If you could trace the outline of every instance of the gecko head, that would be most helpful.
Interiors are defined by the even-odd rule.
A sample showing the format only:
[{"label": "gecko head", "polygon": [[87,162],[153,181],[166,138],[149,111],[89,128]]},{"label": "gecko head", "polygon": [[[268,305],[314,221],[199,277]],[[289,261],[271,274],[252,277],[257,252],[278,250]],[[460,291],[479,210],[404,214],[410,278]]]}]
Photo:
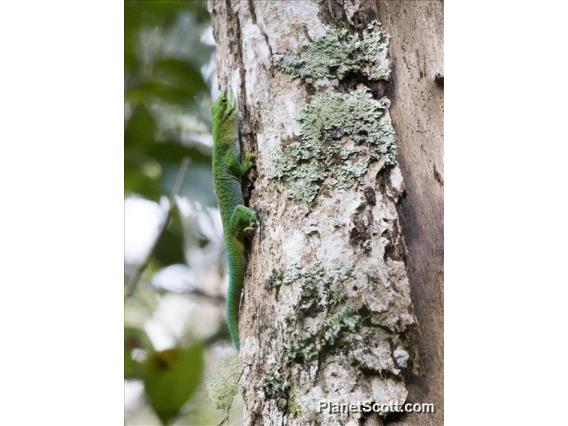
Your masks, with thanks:
[{"label": "gecko head", "polygon": [[222,90],[217,98],[214,102],[211,109],[213,121],[221,124],[226,122],[230,120],[236,120],[237,114],[236,103],[236,99],[231,89],[230,88]]}]

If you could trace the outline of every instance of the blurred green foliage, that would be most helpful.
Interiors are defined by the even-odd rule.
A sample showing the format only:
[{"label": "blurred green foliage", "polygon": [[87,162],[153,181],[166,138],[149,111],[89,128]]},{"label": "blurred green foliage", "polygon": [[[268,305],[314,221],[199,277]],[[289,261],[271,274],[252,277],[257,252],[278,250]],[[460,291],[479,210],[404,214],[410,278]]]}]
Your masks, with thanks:
[{"label": "blurred green foliage", "polygon": [[124,374],[125,378],[129,379],[134,378],[141,378],[143,374],[142,364],[135,360],[132,355],[134,350],[139,350],[148,352],[153,350],[152,344],[146,333],[142,330],[132,327],[125,327],[124,332],[124,361],[125,365]]},{"label": "blurred green foliage", "polygon": [[[209,22],[209,16],[202,1],[133,1],[125,1],[125,151],[124,174],[125,196],[134,195],[156,201],[171,191],[176,173],[183,158],[190,158],[191,165],[180,194],[197,200],[206,205],[215,205],[210,167],[211,158],[210,147],[203,143],[209,132],[209,87],[200,70],[211,58],[213,48],[203,43],[200,38]],[[178,224],[170,224],[154,252],[154,256],[161,266],[184,262],[182,227]]]},{"label": "blurred green foliage", "polygon": [[[200,383],[203,372],[203,346],[198,342],[188,347],[176,348],[160,351],[155,351],[150,340],[144,331],[133,327],[125,327],[124,333],[125,339],[125,379],[143,379],[145,392],[150,404],[162,422],[167,424],[178,415],[185,404],[195,391]],[[140,356],[144,356],[144,362],[133,358],[133,350],[139,350]]]},{"label": "blurred green foliage", "polygon": [[[171,187],[167,187],[167,171],[175,170],[183,157],[189,157],[194,165],[209,165],[211,152],[193,139],[185,124],[183,136],[179,122],[189,115],[197,116],[193,137],[207,134],[209,123],[208,113],[204,115],[203,100],[209,98],[208,86],[199,68],[209,61],[213,48],[200,41],[200,37],[209,20],[204,4],[198,1],[131,1],[125,2],[125,141],[125,195],[135,194],[153,200],[158,200],[161,195],[168,193]],[[171,117],[177,118],[179,123],[172,124]],[[170,117],[169,123],[164,120],[164,116]]]},{"label": "blurred green foliage", "polygon": [[[209,23],[209,16],[202,1],[138,1],[126,0],[124,28],[125,116],[124,139],[124,185],[125,197],[134,196],[156,201],[169,194],[183,158],[190,158],[191,164],[180,195],[199,201],[203,205],[215,206],[210,168],[211,156],[209,138],[210,79],[204,77],[202,69],[212,59],[213,47],[202,42],[201,38]],[[142,380],[147,401],[164,424],[168,424],[182,412],[182,408],[192,397],[201,382],[204,361],[203,348],[199,341],[156,352],[147,334],[140,328],[127,325],[124,331],[124,378]],[[179,212],[174,208],[170,223],[157,241],[149,263],[154,270],[173,264],[185,263],[183,227]]]},{"label": "blurred green foliage", "polygon": [[158,262],[161,265],[170,265],[174,264],[185,263],[183,229],[179,212],[177,209],[174,209],[169,224],[156,243],[154,251],[154,260]]},{"label": "blurred green foliage", "polygon": [[179,414],[182,408],[195,391],[200,382],[203,369],[203,347],[197,343],[187,348],[177,348],[156,352],[151,352],[144,364],[143,376],[145,391],[151,405],[163,423],[167,424]]}]

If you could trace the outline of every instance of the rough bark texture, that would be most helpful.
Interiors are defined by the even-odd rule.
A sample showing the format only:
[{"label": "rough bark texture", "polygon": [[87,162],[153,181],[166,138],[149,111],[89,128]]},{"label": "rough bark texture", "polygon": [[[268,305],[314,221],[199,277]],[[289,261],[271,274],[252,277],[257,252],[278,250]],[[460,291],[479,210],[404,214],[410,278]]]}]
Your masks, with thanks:
[{"label": "rough bark texture", "polygon": [[408,384],[409,400],[434,402],[437,410],[434,414],[411,413],[399,424],[426,425],[443,425],[443,252],[443,75],[443,1],[379,1],[379,16],[391,36],[391,55],[393,63],[393,79],[388,94],[392,101],[390,110],[400,149],[399,161],[406,186],[406,196],[401,200],[399,211],[403,232],[408,249],[407,266],[412,298],[420,330],[420,341],[421,375]]},{"label": "rough bark texture", "polygon": [[[244,149],[257,152],[257,163],[244,188],[250,206],[259,212],[262,224],[252,242],[240,318],[241,357],[246,366],[240,383],[245,404],[244,424],[381,424],[389,422],[428,424],[419,417],[318,412],[318,400],[346,402],[371,401],[381,403],[434,402],[427,397],[441,397],[440,370],[417,376],[419,367],[417,328],[405,262],[406,254],[398,212],[404,217],[414,252],[425,259],[410,260],[410,271],[416,278],[412,294],[420,299],[428,339],[429,327],[441,325],[441,318],[428,310],[428,300],[439,301],[441,280],[437,264],[441,241],[429,237],[427,244],[418,240],[431,224],[423,221],[440,213],[435,206],[425,210],[425,219],[415,217],[422,207],[401,200],[404,190],[403,178],[395,158],[388,94],[398,102],[394,125],[402,127],[396,139],[402,148],[398,157],[413,186],[412,191],[426,191],[407,200],[419,203],[429,194],[420,181],[424,163],[433,169],[428,154],[417,157],[414,132],[428,126],[428,122],[414,123],[405,102],[417,102],[410,83],[399,89],[389,87],[390,67],[387,36],[377,19],[380,11],[393,34],[401,35],[400,23],[404,15],[400,5],[352,0],[343,2],[214,0],[209,3],[217,46],[217,70],[221,86],[231,86],[238,96]],[[423,341],[428,369],[436,368],[437,345]],[[404,54],[404,42],[391,40],[397,54]],[[396,58],[395,81],[406,77],[399,73],[401,58]],[[427,392],[430,378],[434,380],[435,393]],[[391,20],[390,7],[401,16]],[[434,169],[441,173],[439,161],[434,163]],[[434,338],[442,338],[440,328]],[[422,108],[418,103],[410,111]]]}]

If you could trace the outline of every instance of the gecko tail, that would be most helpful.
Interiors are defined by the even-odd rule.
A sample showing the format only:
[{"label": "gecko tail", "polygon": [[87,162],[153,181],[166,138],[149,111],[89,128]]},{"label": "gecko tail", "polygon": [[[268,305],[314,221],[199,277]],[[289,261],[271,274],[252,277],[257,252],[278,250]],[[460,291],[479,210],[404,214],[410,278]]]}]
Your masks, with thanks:
[{"label": "gecko tail", "polygon": [[239,311],[242,288],[242,276],[241,278],[243,268],[238,265],[244,263],[244,259],[238,259],[241,261],[230,263],[229,266],[229,282],[227,294],[226,310],[227,314],[227,323],[231,340],[235,349],[240,350],[240,345],[239,330],[238,326],[239,320]]},{"label": "gecko tail", "polygon": [[244,279],[245,271],[245,256],[242,249],[237,248],[232,244],[227,244],[226,251],[227,257],[229,282],[228,280],[226,313],[227,311],[227,322],[231,339],[237,352],[240,348],[239,327],[239,310]]},{"label": "gecko tail", "polygon": [[227,300],[227,323],[231,340],[237,352],[240,348],[240,343],[238,326],[238,322],[239,298],[235,297],[236,295],[232,294],[231,287],[229,290]]}]

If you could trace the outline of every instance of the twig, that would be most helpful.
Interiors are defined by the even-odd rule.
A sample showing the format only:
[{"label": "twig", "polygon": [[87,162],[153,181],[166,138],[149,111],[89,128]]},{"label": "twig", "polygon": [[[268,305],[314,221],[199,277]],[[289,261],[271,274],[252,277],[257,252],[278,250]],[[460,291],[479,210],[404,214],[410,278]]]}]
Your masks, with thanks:
[{"label": "twig", "polygon": [[125,297],[125,301],[132,296],[137,287],[145,269],[147,268],[154,254],[158,242],[167,228],[171,220],[176,204],[175,197],[180,191],[188,170],[190,162],[190,159],[186,157],[182,161],[170,193],[168,197],[168,210],[165,218],[159,229],[158,234],[152,246],[143,261],[138,266],[126,286]]},{"label": "twig", "polygon": [[168,290],[169,292],[173,292],[179,294],[190,295],[206,299],[211,302],[220,303],[224,303],[226,300],[225,296],[221,294],[212,294],[205,291],[196,287],[189,286],[186,288],[182,289]]}]

